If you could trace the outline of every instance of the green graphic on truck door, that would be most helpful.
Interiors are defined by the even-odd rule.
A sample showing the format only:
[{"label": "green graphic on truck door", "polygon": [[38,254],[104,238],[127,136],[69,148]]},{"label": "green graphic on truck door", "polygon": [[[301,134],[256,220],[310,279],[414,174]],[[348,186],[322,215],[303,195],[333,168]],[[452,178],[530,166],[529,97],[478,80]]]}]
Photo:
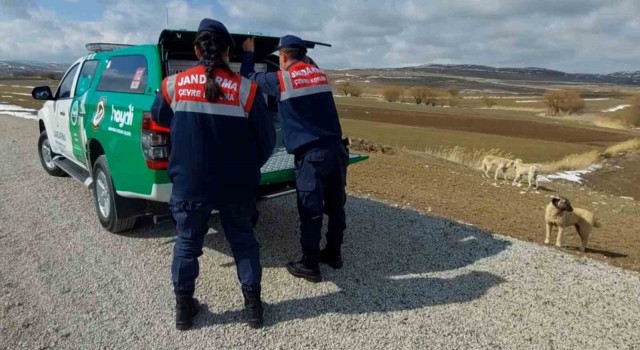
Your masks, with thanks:
[{"label": "green graphic on truck door", "polygon": [[84,150],[85,138],[86,133],[84,129],[84,122],[87,111],[87,98],[90,93],[90,89],[99,61],[95,60],[86,60],[83,64],[77,83],[73,101],[69,113],[69,123],[71,138],[73,156],[80,162],[85,163],[85,154]]}]

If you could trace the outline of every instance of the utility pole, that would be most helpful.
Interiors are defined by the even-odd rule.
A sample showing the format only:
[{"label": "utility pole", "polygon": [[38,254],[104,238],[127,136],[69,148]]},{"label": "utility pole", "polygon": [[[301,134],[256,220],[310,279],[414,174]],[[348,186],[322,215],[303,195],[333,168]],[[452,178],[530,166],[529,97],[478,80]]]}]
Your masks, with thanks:
[{"label": "utility pole", "polygon": [[169,28],[169,7],[167,7],[169,6],[165,7],[166,11],[166,28]]}]

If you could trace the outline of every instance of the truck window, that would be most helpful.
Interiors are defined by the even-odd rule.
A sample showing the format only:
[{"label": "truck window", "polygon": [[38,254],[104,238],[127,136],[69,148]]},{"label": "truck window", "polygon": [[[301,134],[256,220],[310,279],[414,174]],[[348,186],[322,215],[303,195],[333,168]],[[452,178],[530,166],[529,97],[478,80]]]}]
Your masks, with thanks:
[{"label": "truck window", "polygon": [[95,75],[95,72],[99,62],[98,60],[89,60],[84,62],[76,85],[75,96],[83,95],[89,88]]},{"label": "truck window", "polygon": [[71,68],[65,76],[59,86],[54,99],[66,99],[72,97],[72,89],[74,80],[79,64],[77,64]]},{"label": "truck window", "polygon": [[145,56],[141,55],[129,55],[125,56],[114,56],[107,60],[105,68],[103,69],[97,89],[99,91],[109,92],[136,93],[140,94],[145,92],[147,85],[147,78],[148,64]]}]

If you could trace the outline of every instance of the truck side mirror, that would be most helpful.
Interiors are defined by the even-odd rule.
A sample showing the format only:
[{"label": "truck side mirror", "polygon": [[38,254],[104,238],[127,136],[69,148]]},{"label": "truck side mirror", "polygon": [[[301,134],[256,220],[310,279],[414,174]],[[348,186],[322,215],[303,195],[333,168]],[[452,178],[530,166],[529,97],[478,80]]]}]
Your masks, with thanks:
[{"label": "truck side mirror", "polygon": [[35,87],[32,91],[32,97],[37,100],[54,100],[53,95],[49,86],[38,86],[40,87]]}]

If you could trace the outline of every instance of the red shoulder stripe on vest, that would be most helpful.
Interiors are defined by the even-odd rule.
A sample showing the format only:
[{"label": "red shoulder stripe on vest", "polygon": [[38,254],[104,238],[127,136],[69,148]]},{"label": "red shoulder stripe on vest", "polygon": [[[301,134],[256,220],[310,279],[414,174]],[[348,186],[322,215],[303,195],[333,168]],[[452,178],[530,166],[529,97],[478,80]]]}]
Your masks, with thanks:
[{"label": "red shoulder stripe on vest", "polygon": [[168,77],[167,77],[163,79],[162,84],[162,88],[161,88],[164,99],[167,104],[171,105],[173,96],[170,97],[168,93],[168,85],[167,87],[168,81]]},{"label": "red shoulder stripe on vest", "polygon": [[257,84],[251,81],[250,86],[250,90],[248,96],[247,101],[244,106],[244,111],[248,114],[251,110],[257,93]]}]

